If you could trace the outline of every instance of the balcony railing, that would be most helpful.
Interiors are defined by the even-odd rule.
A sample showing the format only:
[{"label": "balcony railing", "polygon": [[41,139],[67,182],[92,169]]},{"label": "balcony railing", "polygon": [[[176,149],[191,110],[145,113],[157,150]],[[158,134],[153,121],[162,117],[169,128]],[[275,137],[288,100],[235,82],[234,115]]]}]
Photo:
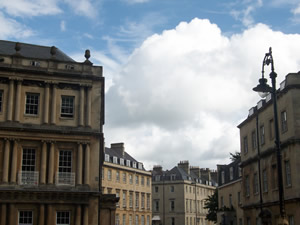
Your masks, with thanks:
[{"label": "balcony railing", "polygon": [[39,179],[39,172],[37,171],[19,171],[18,177],[18,181],[19,185],[27,185],[34,186],[38,185]]},{"label": "balcony railing", "polygon": [[56,174],[55,181],[56,185],[67,185],[74,186],[75,184],[75,173],[71,172],[57,172]]}]

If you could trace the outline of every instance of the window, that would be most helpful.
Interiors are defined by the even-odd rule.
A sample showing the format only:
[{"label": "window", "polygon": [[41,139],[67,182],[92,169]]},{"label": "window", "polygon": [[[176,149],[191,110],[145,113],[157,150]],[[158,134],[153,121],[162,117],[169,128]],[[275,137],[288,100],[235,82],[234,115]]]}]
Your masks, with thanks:
[{"label": "window", "polygon": [[133,168],[136,168],[136,162],[133,162],[132,165]]},{"label": "window", "polygon": [[221,205],[221,208],[224,207],[224,199],[222,195],[220,199],[222,200],[220,200],[221,204],[220,202]]},{"label": "window", "polygon": [[155,186],[155,191],[157,194],[158,190],[158,186]]},{"label": "window", "polygon": [[132,225],[132,215],[130,213],[129,218],[129,225]]},{"label": "window", "polygon": [[139,183],[139,176],[137,174],[135,177],[135,182],[137,186]]},{"label": "window", "polygon": [[145,203],[145,195],[146,194],[142,193],[141,198],[141,208],[144,209]]},{"label": "window", "polygon": [[130,167],[130,160],[126,160],[126,166]]},{"label": "window", "polygon": [[155,210],[157,213],[159,210],[159,200],[154,200]]},{"label": "window", "polygon": [[19,223],[17,224],[22,225],[32,225],[33,223],[33,212],[31,211],[19,211]]},{"label": "window", "polygon": [[245,193],[247,197],[250,196],[250,187],[249,182],[249,178],[248,174],[245,178]]},{"label": "window", "polygon": [[174,211],[175,207],[175,202],[176,201],[172,200],[170,202],[170,210],[173,211]]},{"label": "window", "polygon": [[144,186],[144,177],[142,175],[141,180],[141,185]]},{"label": "window", "polygon": [[133,179],[132,174],[129,174],[129,180],[130,184],[133,184]]},{"label": "window", "polygon": [[120,225],[119,220],[119,214],[116,214],[116,219],[115,223],[116,225]]},{"label": "window", "polygon": [[122,158],[120,158],[120,165],[123,165],[124,167],[124,159]]},{"label": "window", "polygon": [[117,157],[115,156],[113,156],[113,163],[117,164]]},{"label": "window", "polygon": [[294,220],[294,216],[290,215],[289,217],[288,215],[288,219],[289,225],[295,225]]},{"label": "window", "polygon": [[170,191],[173,192],[174,192],[174,186],[170,186]]},{"label": "window", "polygon": [[135,201],[135,207],[138,208],[139,208],[139,194],[140,193],[136,192],[136,194],[135,198],[136,196]]},{"label": "window", "polygon": [[104,171],[105,171],[103,167],[102,169],[101,174],[103,181],[105,177]]},{"label": "window", "polygon": [[249,217],[247,217],[247,225],[251,225],[251,221]]},{"label": "window", "polygon": [[276,189],[278,187],[277,172],[277,168],[276,164],[273,164],[272,167],[272,172],[271,174],[272,178],[271,176],[272,180],[272,189]]},{"label": "window", "polygon": [[2,112],[3,104],[3,92],[4,91],[0,90],[0,112]]},{"label": "window", "polygon": [[147,186],[150,186],[150,179],[151,178],[147,177]]},{"label": "window", "polygon": [[107,193],[110,194],[112,193],[112,188],[107,188]]},{"label": "window", "polygon": [[58,172],[63,173],[71,173],[72,171],[72,151],[70,150],[62,150],[60,151],[59,152],[59,168]]},{"label": "window", "polygon": [[241,193],[239,191],[237,194],[238,202],[238,204],[241,204]]},{"label": "window", "polygon": [[130,192],[129,195],[129,207],[131,207],[132,209],[133,205],[133,192]]},{"label": "window", "polygon": [[123,204],[123,208],[126,208],[126,191],[123,191],[122,200]]},{"label": "window", "polygon": [[229,207],[232,207],[232,194],[229,194]]},{"label": "window", "polygon": [[270,140],[273,140],[274,138],[274,130],[275,132],[274,125],[274,121],[275,120],[271,119],[269,121],[269,128]]},{"label": "window", "polygon": [[142,169],[141,170],[143,169],[143,164],[142,163],[138,163],[138,169]]},{"label": "window", "polygon": [[263,191],[266,192],[268,191],[268,187],[267,172],[265,168],[263,171]]},{"label": "window", "polygon": [[145,225],[145,221],[144,216],[143,214],[141,217],[141,225]]},{"label": "window", "polygon": [[233,180],[233,167],[230,167],[230,180]]},{"label": "window", "polygon": [[[116,197],[119,198],[120,196],[120,190],[116,190]],[[119,200],[116,204],[117,207],[119,207]]]},{"label": "window", "polygon": [[150,209],[150,194],[147,194],[147,209]]},{"label": "window", "polygon": [[29,148],[25,148],[23,149],[22,160],[22,171],[35,171],[35,163],[36,153],[35,149]]},{"label": "window", "polygon": [[123,214],[122,224],[125,225],[126,225],[126,214]]},{"label": "window", "polygon": [[221,183],[224,184],[225,182],[225,172],[223,170],[221,173]]},{"label": "window", "polygon": [[112,179],[112,171],[109,169],[108,168],[107,175],[107,179],[110,180]]},{"label": "window", "polygon": [[291,174],[290,161],[285,161],[285,178],[286,186],[290,186],[292,185],[291,182]]},{"label": "window", "polygon": [[70,212],[68,211],[57,211],[56,216],[56,225],[69,225],[70,223]]},{"label": "window", "polygon": [[25,110],[25,114],[32,115],[38,115],[39,96],[39,94],[37,93],[26,93],[26,99]]},{"label": "window", "polygon": [[286,132],[288,130],[287,123],[287,115],[286,111],[282,111],[284,112],[281,112],[281,129],[282,133]]},{"label": "window", "polygon": [[265,144],[265,132],[264,125],[263,125],[261,126],[260,127],[260,137],[261,145]]},{"label": "window", "polygon": [[255,150],[257,148],[256,135],[256,131],[254,131],[256,130],[252,131],[251,135],[252,145],[252,150]]},{"label": "window", "polygon": [[150,225],[150,216],[148,214],[147,219],[147,225]]},{"label": "window", "polygon": [[188,200],[186,200],[186,211],[189,212],[189,206],[188,208],[189,204],[188,206]]},{"label": "window", "polygon": [[120,182],[120,172],[118,171],[116,171],[116,181],[119,182]]},{"label": "window", "polygon": [[246,135],[243,139],[243,142],[244,154],[247,154],[248,152],[248,139]]},{"label": "window", "polygon": [[74,96],[61,96],[61,117],[72,118],[73,118],[74,114]]},{"label": "window", "polygon": [[126,177],[126,173],[124,171],[122,177],[123,175],[123,183],[126,183],[126,179],[127,181]]},{"label": "window", "polygon": [[110,158],[108,154],[105,154],[105,161],[108,162],[109,162],[109,160]]},{"label": "window", "polygon": [[243,225],[242,220],[242,218],[239,218],[239,225]]},{"label": "window", "polygon": [[135,225],[139,225],[139,217],[140,216],[136,215],[135,220]]},{"label": "window", "polygon": [[258,193],[258,188],[259,190],[258,183],[258,177],[257,173],[254,173],[253,180],[254,181],[253,184],[253,193],[256,194]]},{"label": "window", "polygon": [[171,219],[171,225],[175,225],[175,218],[173,216]]}]

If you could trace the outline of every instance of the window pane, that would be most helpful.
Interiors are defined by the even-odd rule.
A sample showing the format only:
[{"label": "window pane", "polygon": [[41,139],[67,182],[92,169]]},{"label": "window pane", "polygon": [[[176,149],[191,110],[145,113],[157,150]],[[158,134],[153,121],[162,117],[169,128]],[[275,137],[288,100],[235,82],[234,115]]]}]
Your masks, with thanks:
[{"label": "window pane", "polygon": [[74,115],[74,96],[62,96],[61,99],[61,117],[67,117],[72,118]]},{"label": "window pane", "polygon": [[27,93],[26,96],[25,113],[26,114],[33,115],[37,115],[38,113],[39,96],[39,94],[35,93]]},{"label": "window pane", "polygon": [[61,150],[59,153],[59,172],[64,172],[71,173],[72,169],[72,151],[68,150]]},{"label": "window pane", "polygon": [[35,171],[35,149],[28,148],[24,148],[23,150],[22,159],[22,171]]},{"label": "window pane", "polygon": [[57,214],[57,220],[56,224],[59,225],[69,225],[70,223],[70,212],[68,211],[58,211]]}]

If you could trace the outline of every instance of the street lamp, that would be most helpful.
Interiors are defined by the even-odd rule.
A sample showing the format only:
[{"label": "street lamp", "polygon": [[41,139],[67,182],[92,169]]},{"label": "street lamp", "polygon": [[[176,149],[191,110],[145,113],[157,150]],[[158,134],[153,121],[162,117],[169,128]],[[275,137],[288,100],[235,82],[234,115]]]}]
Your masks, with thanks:
[{"label": "street lamp", "polygon": [[[269,51],[269,52],[265,54],[265,56],[263,60],[262,69],[262,78],[259,79],[259,84],[254,88],[253,89],[254,91],[259,93],[259,94],[262,98],[266,97],[268,93],[272,93],[273,105],[274,116],[275,136],[275,140],[277,160],[277,166],[278,184],[279,196],[280,216],[280,220],[278,224],[280,224],[284,225],[288,224],[285,218],[284,192],[283,187],[283,183],[281,155],[281,150],[279,132],[278,119],[277,106],[276,83],[276,79],[277,75],[274,70],[274,64],[271,47],[270,46]],[[267,80],[264,76],[264,66],[266,65],[270,65],[271,63],[271,71],[270,76],[272,83],[272,87],[271,87],[267,84]]]}]

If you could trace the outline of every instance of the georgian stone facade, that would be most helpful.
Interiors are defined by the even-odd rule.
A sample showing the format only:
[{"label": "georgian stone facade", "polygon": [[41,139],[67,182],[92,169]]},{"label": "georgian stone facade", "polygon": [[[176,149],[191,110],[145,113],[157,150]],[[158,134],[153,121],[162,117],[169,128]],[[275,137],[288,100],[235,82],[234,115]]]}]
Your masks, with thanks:
[{"label": "georgian stone facade", "polygon": [[[89,60],[89,51],[85,51],[86,60],[82,63],[76,62],[55,47],[48,47],[4,41],[0,41],[0,196],[1,202],[0,225],[32,224],[47,225],[59,224],[84,225],[99,224],[99,199],[105,199],[101,194],[99,167],[102,155],[103,146],[104,102],[104,79],[102,75],[102,67],[92,65]],[[106,199],[108,205],[113,208],[113,199]]]},{"label": "georgian stone facade", "polygon": [[[277,169],[277,163],[275,143],[273,102],[270,95],[265,99],[258,102],[257,106],[250,109],[248,117],[238,126],[240,130],[241,156],[241,165],[243,172],[243,182],[242,186],[243,194],[243,202],[244,218],[245,224],[254,224],[260,220],[261,206],[267,216],[266,220],[267,224],[277,224],[279,217],[279,211]],[[300,113],[300,73],[289,73],[281,84],[277,92],[278,98],[278,108],[277,106],[279,125],[279,134],[281,143],[282,167],[284,198],[286,213],[286,217],[290,225],[299,223],[300,219],[300,209],[299,205],[300,201],[300,150],[300,127],[299,123]],[[262,196],[262,204],[260,204],[260,196]],[[259,183],[259,174],[261,178]]]}]

